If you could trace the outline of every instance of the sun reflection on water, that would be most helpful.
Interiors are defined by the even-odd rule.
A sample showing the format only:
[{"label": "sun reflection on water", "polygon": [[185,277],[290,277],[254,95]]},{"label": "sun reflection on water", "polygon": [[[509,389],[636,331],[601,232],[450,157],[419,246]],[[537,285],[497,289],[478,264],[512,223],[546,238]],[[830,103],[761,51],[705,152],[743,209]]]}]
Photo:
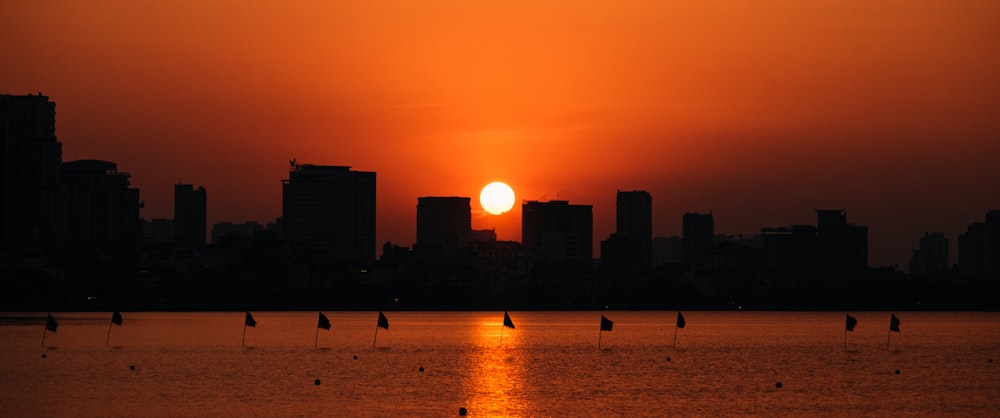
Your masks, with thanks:
[{"label": "sun reflection on water", "polygon": [[530,415],[531,408],[523,391],[525,382],[524,375],[526,360],[523,355],[522,341],[518,330],[503,327],[502,322],[500,317],[496,320],[485,320],[480,322],[474,337],[475,350],[470,354],[469,363],[470,376],[463,382],[469,404],[468,408],[470,415],[498,417]]}]

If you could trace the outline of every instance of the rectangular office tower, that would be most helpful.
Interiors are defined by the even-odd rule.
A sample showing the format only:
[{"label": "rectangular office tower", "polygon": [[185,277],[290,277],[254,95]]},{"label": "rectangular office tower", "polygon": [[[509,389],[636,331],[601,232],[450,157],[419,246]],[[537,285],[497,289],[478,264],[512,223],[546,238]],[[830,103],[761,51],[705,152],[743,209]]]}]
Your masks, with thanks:
[{"label": "rectangular office tower", "polygon": [[176,184],[174,200],[174,230],[175,240],[178,244],[190,246],[203,246],[206,242],[207,218],[207,195],[204,187],[195,188],[190,184]]},{"label": "rectangular office tower", "polygon": [[290,168],[289,178],[282,181],[282,208],[285,238],[294,243],[304,245],[315,255],[341,261],[372,262],[375,257],[376,173],[353,171],[347,166],[325,166],[306,164],[297,164],[293,161]]},{"label": "rectangular office tower", "polygon": [[566,201],[552,201],[548,202],[528,201],[522,204],[522,240],[524,249],[534,251],[542,261],[552,263],[571,261],[590,263],[593,258],[593,222],[592,205],[571,205]]},{"label": "rectangular office tower", "polygon": [[637,263],[640,270],[648,269],[651,264],[652,224],[652,206],[651,195],[645,191],[617,191],[617,202],[616,215],[617,219],[616,226],[616,234],[631,243],[635,249],[633,262]]},{"label": "rectangular office tower", "polygon": [[461,245],[463,239],[468,239],[472,232],[471,227],[471,205],[469,197],[432,197],[418,197],[417,214],[417,235],[414,250],[420,256],[429,259],[448,260],[452,258]]}]

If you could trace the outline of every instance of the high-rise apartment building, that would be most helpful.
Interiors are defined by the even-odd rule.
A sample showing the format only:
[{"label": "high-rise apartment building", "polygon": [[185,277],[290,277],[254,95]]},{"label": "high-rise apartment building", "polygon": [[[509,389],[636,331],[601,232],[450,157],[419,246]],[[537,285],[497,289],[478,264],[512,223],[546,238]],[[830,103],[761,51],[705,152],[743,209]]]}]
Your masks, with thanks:
[{"label": "high-rise apartment building", "polygon": [[0,233],[5,249],[45,246],[52,243],[56,236],[64,232],[64,217],[58,213],[58,194],[61,187],[61,144],[55,136],[55,103],[39,93],[38,95],[0,95],[0,131],[2,159],[2,178],[0,187]]},{"label": "high-rise apartment building", "polygon": [[1000,285],[1000,210],[989,210],[986,215],[985,222],[978,222],[968,225],[966,232],[959,235],[958,248],[958,262],[960,271],[967,276],[990,281],[995,285]]},{"label": "high-rise apartment building", "polygon": [[684,260],[688,262],[696,262],[703,258],[707,252],[711,250],[714,242],[714,222],[712,212],[706,214],[696,213],[684,213],[682,221],[682,235]]},{"label": "high-rise apartment building", "polygon": [[176,243],[189,246],[202,246],[206,244],[207,221],[207,195],[204,187],[195,188],[190,184],[176,184],[174,190],[174,237]]},{"label": "high-rise apartment building", "polygon": [[543,262],[559,262],[572,261],[590,263],[593,258],[593,214],[591,205],[571,205],[566,201],[552,201],[548,202],[528,201],[522,204],[522,240],[524,249],[535,252]]},{"label": "high-rise apartment building", "polygon": [[142,237],[140,214],[142,204],[139,197],[139,190],[130,186],[130,174],[126,172],[118,172],[116,163],[99,160],[80,160],[62,163],[63,198],[69,242],[77,247],[134,249]]},{"label": "high-rise apartment building", "polygon": [[639,269],[648,269],[651,265],[652,225],[652,202],[651,195],[645,191],[618,191],[616,199],[616,234],[634,243],[636,255],[633,262],[638,264]]},{"label": "high-rise apartment building", "polygon": [[314,255],[344,261],[370,262],[375,260],[376,172],[351,171],[348,166],[325,166],[306,164],[298,164],[292,161],[288,179],[282,181],[282,202],[283,232],[287,240],[309,247]]},{"label": "high-rise apartment building", "polygon": [[949,268],[948,251],[948,240],[944,237],[944,233],[927,233],[919,240],[919,248],[913,251],[909,266],[909,274],[917,276],[937,276],[942,274]]},{"label": "high-rise apartment building", "polygon": [[433,259],[448,259],[454,256],[460,246],[463,239],[467,239],[471,234],[471,205],[469,197],[419,197],[417,208],[417,233],[414,251],[418,256]]}]

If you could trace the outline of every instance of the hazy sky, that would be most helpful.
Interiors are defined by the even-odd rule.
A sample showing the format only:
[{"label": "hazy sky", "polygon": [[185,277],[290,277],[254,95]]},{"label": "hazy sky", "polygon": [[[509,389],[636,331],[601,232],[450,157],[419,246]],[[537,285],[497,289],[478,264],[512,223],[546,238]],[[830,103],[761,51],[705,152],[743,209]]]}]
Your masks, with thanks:
[{"label": "hazy sky", "polygon": [[179,181],[207,187],[210,221],[270,221],[281,214],[281,179],[287,178],[289,159],[378,172],[378,241],[411,245],[414,239],[417,196],[473,196],[474,228],[496,228],[500,239],[520,240],[520,205],[503,216],[487,216],[478,205],[479,189],[495,179],[510,183],[520,200],[561,199],[594,206],[594,243],[614,232],[615,190],[644,189],[654,196],[654,235],[679,235],[682,213],[713,211],[717,232],[756,234],[761,227],[815,222],[814,209],[846,209],[849,222],[868,225],[872,265],[904,264],[924,231],[943,231],[953,245],[968,223],[982,220],[986,211],[1000,206],[1000,1],[825,0],[751,1],[465,1],[406,0],[324,1],[49,0],[0,2],[0,94],[44,93],[57,103],[57,129],[65,160],[93,158],[115,161],[141,191],[144,218],[172,218],[173,185]]}]

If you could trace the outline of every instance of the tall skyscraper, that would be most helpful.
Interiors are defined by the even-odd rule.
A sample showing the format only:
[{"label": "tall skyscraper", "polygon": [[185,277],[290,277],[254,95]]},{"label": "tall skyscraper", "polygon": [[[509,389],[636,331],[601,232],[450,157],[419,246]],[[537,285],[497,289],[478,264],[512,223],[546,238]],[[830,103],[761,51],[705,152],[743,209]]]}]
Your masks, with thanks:
[{"label": "tall skyscraper", "polygon": [[204,187],[195,188],[190,184],[176,184],[174,198],[174,226],[175,242],[182,245],[195,246],[202,246],[206,244],[207,216],[207,195]]},{"label": "tall skyscraper", "polygon": [[522,240],[524,249],[534,251],[544,262],[556,262],[573,261],[589,263],[593,260],[593,217],[591,205],[571,205],[566,201],[552,201],[548,202],[528,201],[522,204]]},{"label": "tall skyscraper", "polygon": [[687,213],[683,214],[682,233],[684,260],[688,262],[697,262],[712,248],[714,240],[714,227],[713,214],[710,212],[706,214],[696,213]]},{"label": "tall skyscraper", "polygon": [[471,206],[469,197],[419,197],[417,208],[417,234],[414,252],[421,257],[435,259],[447,259],[454,256],[463,238],[471,235]]},{"label": "tall skyscraper", "polygon": [[55,136],[55,104],[42,94],[22,96],[0,94],[0,136],[3,140],[0,150],[3,154],[2,183],[0,187],[0,232],[6,250],[28,246],[37,247],[50,244],[63,231],[64,217],[58,214],[56,201],[61,187],[61,144]]},{"label": "tall skyscraper", "polygon": [[355,171],[346,166],[325,166],[306,164],[298,164],[292,161],[288,180],[282,180],[283,233],[289,241],[309,246],[315,255],[343,261],[371,262],[375,260],[376,173]]},{"label": "tall skyscraper", "polygon": [[638,264],[640,270],[648,269],[651,265],[652,225],[652,202],[651,195],[645,191],[617,191],[616,234],[632,242],[634,246],[635,259],[630,261]]}]

